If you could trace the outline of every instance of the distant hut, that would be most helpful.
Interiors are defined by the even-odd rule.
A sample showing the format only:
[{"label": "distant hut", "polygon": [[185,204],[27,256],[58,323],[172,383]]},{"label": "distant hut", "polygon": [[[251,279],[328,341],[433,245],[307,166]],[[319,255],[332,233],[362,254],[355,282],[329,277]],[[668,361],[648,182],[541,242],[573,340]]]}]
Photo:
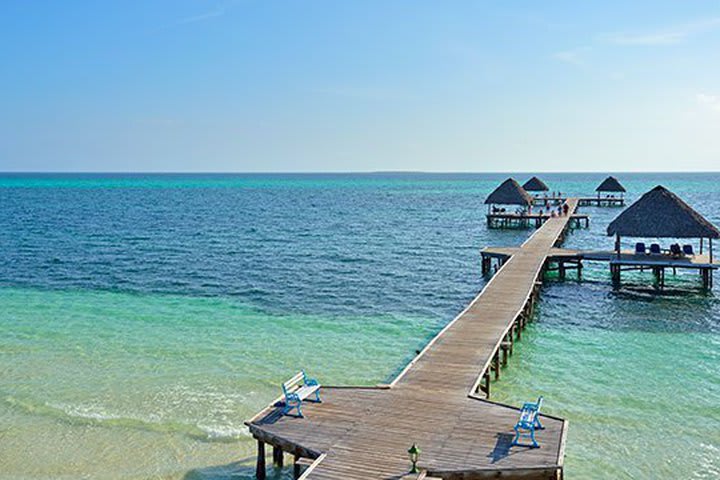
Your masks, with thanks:
[{"label": "distant hut", "polygon": [[541,180],[536,176],[534,176],[526,182],[522,187],[525,191],[530,192],[544,192],[549,191],[548,186]]},{"label": "distant hut", "polygon": [[526,208],[532,205],[533,200],[531,196],[519,185],[517,181],[509,177],[486,198],[485,202],[488,206],[488,210],[490,210],[491,206],[502,205],[519,205]]},{"label": "distant hut", "polygon": [[623,198],[626,190],[614,176],[609,176],[596,188],[596,192],[598,192],[598,199],[602,193],[613,194],[619,193],[620,198]]},{"label": "distant hut", "polygon": [[656,186],[637,200],[610,223],[607,229],[607,236],[616,236],[616,253],[620,254],[620,240],[621,236],[647,238],[693,238],[700,239],[700,253],[702,253],[703,239],[707,238],[709,242],[709,259],[712,264],[712,239],[720,238],[720,231],[712,224],[676,195],[662,186]]}]

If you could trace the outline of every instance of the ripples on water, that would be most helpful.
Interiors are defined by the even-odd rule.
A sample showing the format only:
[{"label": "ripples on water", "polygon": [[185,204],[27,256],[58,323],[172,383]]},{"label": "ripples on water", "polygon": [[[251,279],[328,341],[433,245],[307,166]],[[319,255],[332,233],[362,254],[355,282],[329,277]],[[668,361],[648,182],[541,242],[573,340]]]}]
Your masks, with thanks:
[{"label": "ripples on water", "polygon": [[[387,380],[482,288],[478,250],[485,245],[519,245],[530,232],[485,230],[483,198],[503,179],[502,175],[232,175],[90,176],[0,176],[0,306],[0,470],[19,476],[134,478],[251,478],[253,468],[234,463],[253,453],[241,421],[275,397],[280,382],[302,366],[329,383],[373,384]],[[696,293],[659,296],[646,292],[650,274],[627,277],[635,287],[612,291],[606,265],[587,268],[584,283],[548,281],[539,315],[495,390],[498,400],[517,403],[544,393],[550,411],[571,419],[567,471],[576,478],[713,478],[720,475],[720,436],[707,419],[720,418],[718,308],[715,296]],[[719,225],[717,175],[629,175],[620,177],[633,198],[658,183],[667,185]],[[588,208],[592,227],[569,236],[568,247],[610,248],[613,241],[602,234],[606,225],[621,210]],[[590,192],[603,176],[554,174],[542,176],[553,188],[572,193]],[[683,289],[700,284],[696,276],[680,275],[672,282]]]}]

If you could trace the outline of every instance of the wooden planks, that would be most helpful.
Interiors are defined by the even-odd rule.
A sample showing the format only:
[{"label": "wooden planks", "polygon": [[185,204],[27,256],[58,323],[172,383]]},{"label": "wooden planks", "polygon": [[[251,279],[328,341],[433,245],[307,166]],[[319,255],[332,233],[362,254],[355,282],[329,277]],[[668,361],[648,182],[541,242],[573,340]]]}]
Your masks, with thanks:
[{"label": "wooden planks", "polygon": [[[323,404],[304,404],[304,419],[278,415],[278,408],[272,405],[248,422],[249,429],[259,441],[269,443],[293,454],[318,459],[301,478],[309,480],[338,479],[401,478],[410,468],[406,449],[415,442],[423,449],[418,465],[432,476],[448,479],[461,478],[465,479],[520,475],[524,478],[552,478],[562,467],[566,421],[541,414],[546,429],[538,432],[539,449],[511,447],[512,427],[517,419],[518,409],[478,398],[475,393],[479,378],[498,355],[499,349],[519,317],[525,314],[529,300],[536,291],[537,283],[547,256],[561,237],[571,216],[549,218],[521,247],[513,251],[510,258],[475,299],[416,356],[391,384],[390,388],[323,388]],[[572,214],[578,201],[571,199],[568,203]]]}]

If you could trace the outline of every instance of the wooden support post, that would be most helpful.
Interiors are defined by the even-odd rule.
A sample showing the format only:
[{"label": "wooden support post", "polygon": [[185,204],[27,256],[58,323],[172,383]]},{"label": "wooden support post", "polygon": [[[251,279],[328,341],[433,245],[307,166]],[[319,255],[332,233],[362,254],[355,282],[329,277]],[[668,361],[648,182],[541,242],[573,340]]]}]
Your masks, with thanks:
[{"label": "wooden support post", "polygon": [[522,331],[521,318],[523,317],[519,316],[516,320],[517,329],[516,327],[516,338],[518,341],[521,340],[522,336]]},{"label": "wooden support post", "polygon": [[257,480],[266,480],[266,471],[265,448],[265,443],[261,440],[257,439],[257,451],[256,472],[256,476]]},{"label": "wooden support post", "polygon": [[484,375],[485,386],[485,390],[486,398],[490,399],[490,376],[489,371],[486,371]]},{"label": "wooden support post", "polygon": [[612,281],[614,286],[619,286],[621,281],[621,272],[620,265],[610,263]]},{"label": "wooden support post", "polygon": [[661,270],[661,289],[664,289],[665,285],[665,274],[666,270],[665,267],[662,267]]},{"label": "wooden support post", "polygon": [[495,376],[495,380],[499,380],[500,376],[500,354],[499,350],[495,352],[495,353],[493,361],[493,365]]},{"label": "wooden support post", "polygon": [[559,277],[561,280],[565,280],[566,274],[565,267],[565,263],[564,261],[560,261],[558,265],[559,265]]},{"label": "wooden support post", "polygon": [[528,320],[528,323],[532,321],[533,314],[532,316],[534,309],[535,311],[535,295],[530,295],[530,299],[528,300],[527,307],[525,311],[525,314]]},{"label": "wooden support post", "polygon": [[273,462],[275,467],[281,468],[283,467],[284,459],[283,450],[277,446],[273,446]]},{"label": "wooden support post", "polygon": [[510,348],[510,344],[511,343],[506,340],[501,343],[502,355],[502,364],[505,368],[506,367],[508,363],[508,351]]},{"label": "wooden support post", "polygon": [[293,470],[293,478],[296,480],[300,478],[301,474],[301,465],[299,461],[301,457],[297,454],[294,455]]}]

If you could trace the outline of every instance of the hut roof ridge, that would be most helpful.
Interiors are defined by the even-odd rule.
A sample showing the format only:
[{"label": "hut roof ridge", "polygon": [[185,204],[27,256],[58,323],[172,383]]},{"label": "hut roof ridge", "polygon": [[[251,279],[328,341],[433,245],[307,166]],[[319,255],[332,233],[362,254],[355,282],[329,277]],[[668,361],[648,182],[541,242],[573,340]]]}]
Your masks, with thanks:
[{"label": "hut roof ridge", "polygon": [[596,189],[597,192],[626,192],[626,190],[614,176],[608,176]]},{"label": "hut roof ridge", "polygon": [[534,176],[524,183],[522,187],[527,191],[548,191],[549,189],[547,185],[541,180],[536,176]]},{"label": "hut roof ridge", "polygon": [[512,178],[508,178],[499,186],[485,199],[485,204],[527,205],[531,205],[533,200],[531,196],[519,185],[517,181]]},{"label": "hut roof ridge", "polygon": [[617,234],[623,236],[653,238],[720,238],[720,231],[711,223],[675,194],[662,186],[659,185],[647,192],[612,221],[607,228],[607,234],[611,236]]}]

